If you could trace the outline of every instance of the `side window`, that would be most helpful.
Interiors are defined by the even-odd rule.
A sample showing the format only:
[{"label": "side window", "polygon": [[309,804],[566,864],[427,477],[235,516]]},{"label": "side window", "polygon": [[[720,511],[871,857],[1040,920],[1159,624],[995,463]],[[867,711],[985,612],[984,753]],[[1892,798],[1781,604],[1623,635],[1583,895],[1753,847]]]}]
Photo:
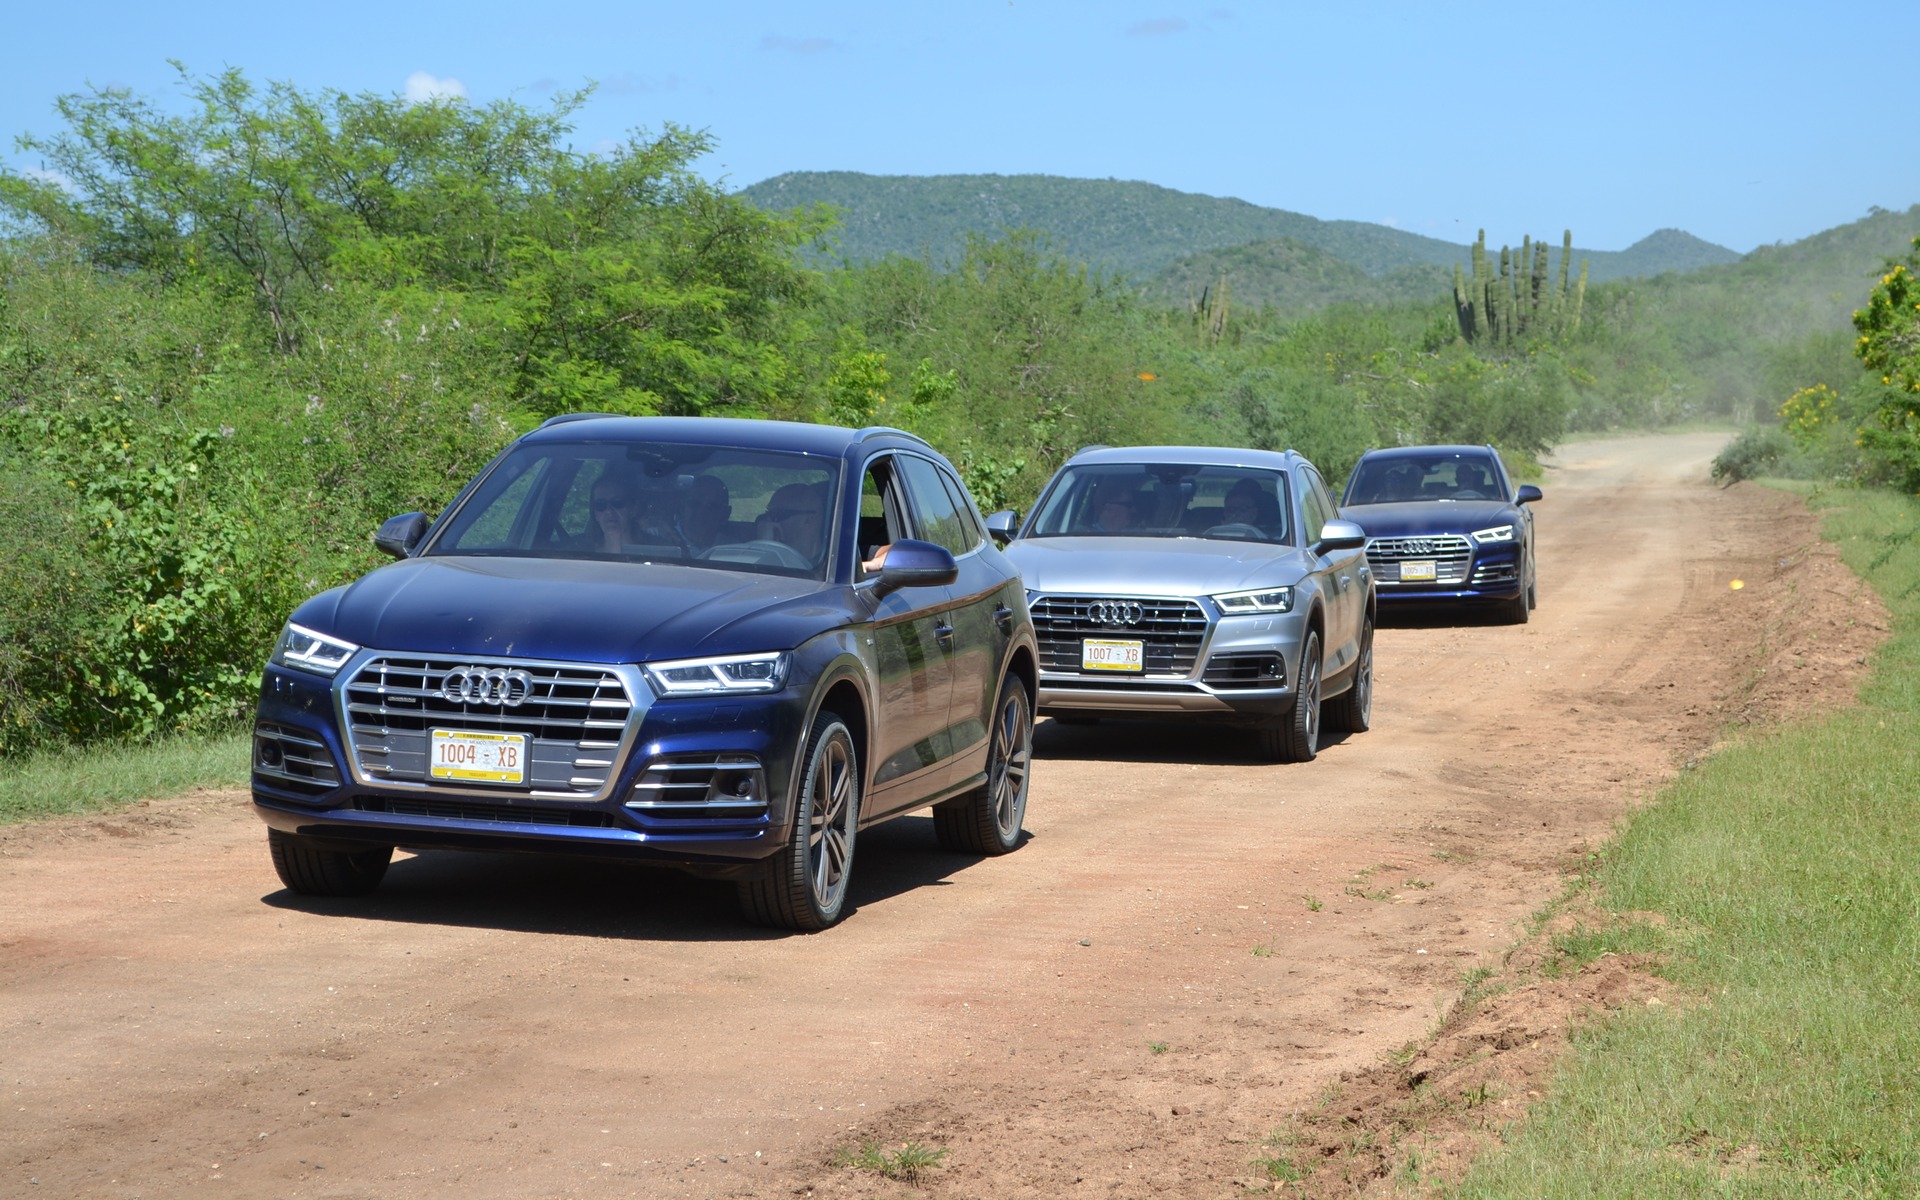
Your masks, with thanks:
[{"label": "side window", "polygon": [[963,484],[951,472],[936,468],[952,499],[961,529],[970,550],[978,547],[986,538],[984,523]]},{"label": "side window", "polygon": [[1496,498],[1504,500],[1510,499],[1515,495],[1516,489],[1512,479],[1505,466],[1504,460],[1496,454],[1491,457],[1490,465],[1495,487],[1499,493]]},{"label": "side window", "polygon": [[1303,517],[1306,527],[1302,531],[1302,543],[1309,547],[1320,538],[1322,529],[1327,522],[1334,519],[1337,510],[1333,505],[1324,483],[1315,471],[1303,468],[1300,473]]},{"label": "side window", "polygon": [[942,481],[940,472],[930,461],[910,455],[901,455],[896,458],[913,509],[915,527],[920,538],[944,547],[956,556],[969,552],[975,547],[962,521],[953,496]]},{"label": "side window", "polygon": [[857,551],[862,561],[871,559],[880,548],[911,534],[911,528],[895,471],[896,460],[891,456],[883,456],[870,462],[864,474],[856,538]]}]

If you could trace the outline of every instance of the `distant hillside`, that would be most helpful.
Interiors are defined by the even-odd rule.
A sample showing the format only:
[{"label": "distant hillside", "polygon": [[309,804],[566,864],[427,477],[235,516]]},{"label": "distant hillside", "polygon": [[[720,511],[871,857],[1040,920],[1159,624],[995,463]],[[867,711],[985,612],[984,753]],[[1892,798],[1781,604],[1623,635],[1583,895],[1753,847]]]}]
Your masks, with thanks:
[{"label": "distant hillside", "polygon": [[[1920,230],[1920,204],[1901,212],[1874,207],[1865,218],[1792,242],[1760,246],[1738,261],[1637,283],[1630,290],[1643,303],[1683,307],[1717,306],[1745,311],[1744,323],[1761,341],[1778,341],[1813,330],[1847,328],[1852,311],[1861,306],[1889,260],[1903,256]],[[1607,302],[1601,294],[1590,294],[1590,302]]]},{"label": "distant hillside", "polygon": [[[1376,279],[1407,267],[1466,264],[1469,247],[1366,222],[1328,221],[1232,199],[1184,193],[1142,182],[1076,179],[1037,175],[876,176],[850,172],[794,172],[743,188],[739,195],[766,209],[782,209],[827,203],[842,211],[836,252],[848,260],[863,261],[893,254],[949,261],[957,256],[968,232],[996,236],[1008,228],[1029,227],[1049,234],[1057,250],[1145,284],[1179,261],[1201,253],[1284,239],[1325,253]],[[1575,249],[1576,259],[1587,259],[1593,282],[1736,261],[1739,255],[1676,230],[1662,230],[1620,253]],[[1488,237],[1493,246],[1530,232],[1557,244],[1557,230],[1494,231]],[[1281,281],[1273,285],[1276,294],[1289,290]]]},{"label": "distant hillside", "polygon": [[1404,266],[1377,278],[1325,251],[1289,238],[1279,238],[1193,254],[1172,262],[1143,284],[1142,293],[1150,300],[1174,307],[1183,306],[1225,277],[1234,307],[1270,307],[1289,310],[1309,310],[1337,304],[1432,300],[1449,295],[1452,284],[1452,268],[1430,263]]}]

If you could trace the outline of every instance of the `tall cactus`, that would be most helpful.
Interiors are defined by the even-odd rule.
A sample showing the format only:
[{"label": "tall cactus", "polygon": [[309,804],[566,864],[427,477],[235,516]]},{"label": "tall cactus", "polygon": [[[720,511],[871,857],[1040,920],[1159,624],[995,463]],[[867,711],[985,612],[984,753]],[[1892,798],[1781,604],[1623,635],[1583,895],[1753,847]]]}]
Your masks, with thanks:
[{"label": "tall cactus", "polygon": [[1583,259],[1577,286],[1569,287],[1572,236],[1570,230],[1564,231],[1557,283],[1555,286],[1548,243],[1525,237],[1521,248],[1501,247],[1496,272],[1488,255],[1483,228],[1470,250],[1471,276],[1455,265],[1454,300],[1461,337],[1469,343],[1507,348],[1527,338],[1565,336],[1578,328],[1583,307],[1588,267]]}]

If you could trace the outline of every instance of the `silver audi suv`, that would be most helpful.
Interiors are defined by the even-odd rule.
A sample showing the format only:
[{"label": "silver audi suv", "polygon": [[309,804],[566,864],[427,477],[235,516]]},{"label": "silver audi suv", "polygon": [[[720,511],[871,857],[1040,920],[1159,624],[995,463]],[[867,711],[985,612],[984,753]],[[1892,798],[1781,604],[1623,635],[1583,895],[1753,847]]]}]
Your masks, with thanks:
[{"label": "silver audi suv", "polygon": [[1343,520],[1320,473],[1299,453],[1191,447],[1093,447],[1076,454],[1052,478],[1023,527],[1012,512],[995,513],[987,522],[1022,573],[1040,647],[1038,709],[1043,714],[1071,721],[1123,716],[1234,722],[1255,728],[1263,754],[1282,761],[1310,761],[1319,750],[1323,711],[1333,728],[1359,733],[1370,726],[1375,591],[1360,526]]}]

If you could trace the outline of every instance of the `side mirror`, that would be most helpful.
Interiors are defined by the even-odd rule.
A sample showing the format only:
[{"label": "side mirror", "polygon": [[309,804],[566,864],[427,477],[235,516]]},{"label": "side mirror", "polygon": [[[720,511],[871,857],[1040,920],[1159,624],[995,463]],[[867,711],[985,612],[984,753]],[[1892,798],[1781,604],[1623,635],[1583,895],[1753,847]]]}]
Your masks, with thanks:
[{"label": "side mirror", "polygon": [[874,589],[874,596],[878,598],[907,587],[942,586],[957,580],[958,568],[953,555],[943,547],[914,539],[902,539],[891,544]]},{"label": "side mirror", "polygon": [[374,536],[375,547],[394,558],[399,559],[408,557],[421,541],[430,525],[428,518],[423,513],[415,512],[389,518],[384,522]]},{"label": "side mirror", "polygon": [[1333,520],[1325,523],[1315,544],[1317,552],[1324,554],[1332,551],[1358,549],[1365,545],[1367,536],[1363,528],[1356,523],[1345,520]]},{"label": "side mirror", "polygon": [[1522,484],[1518,489],[1516,495],[1516,503],[1525,504],[1540,500],[1544,497],[1540,488],[1531,484]]},{"label": "side mirror", "polygon": [[1013,540],[1019,524],[1019,513],[1015,510],[1002,510],[986,516],[986,527],[989,534],[996,544],[1004,546]]}]

